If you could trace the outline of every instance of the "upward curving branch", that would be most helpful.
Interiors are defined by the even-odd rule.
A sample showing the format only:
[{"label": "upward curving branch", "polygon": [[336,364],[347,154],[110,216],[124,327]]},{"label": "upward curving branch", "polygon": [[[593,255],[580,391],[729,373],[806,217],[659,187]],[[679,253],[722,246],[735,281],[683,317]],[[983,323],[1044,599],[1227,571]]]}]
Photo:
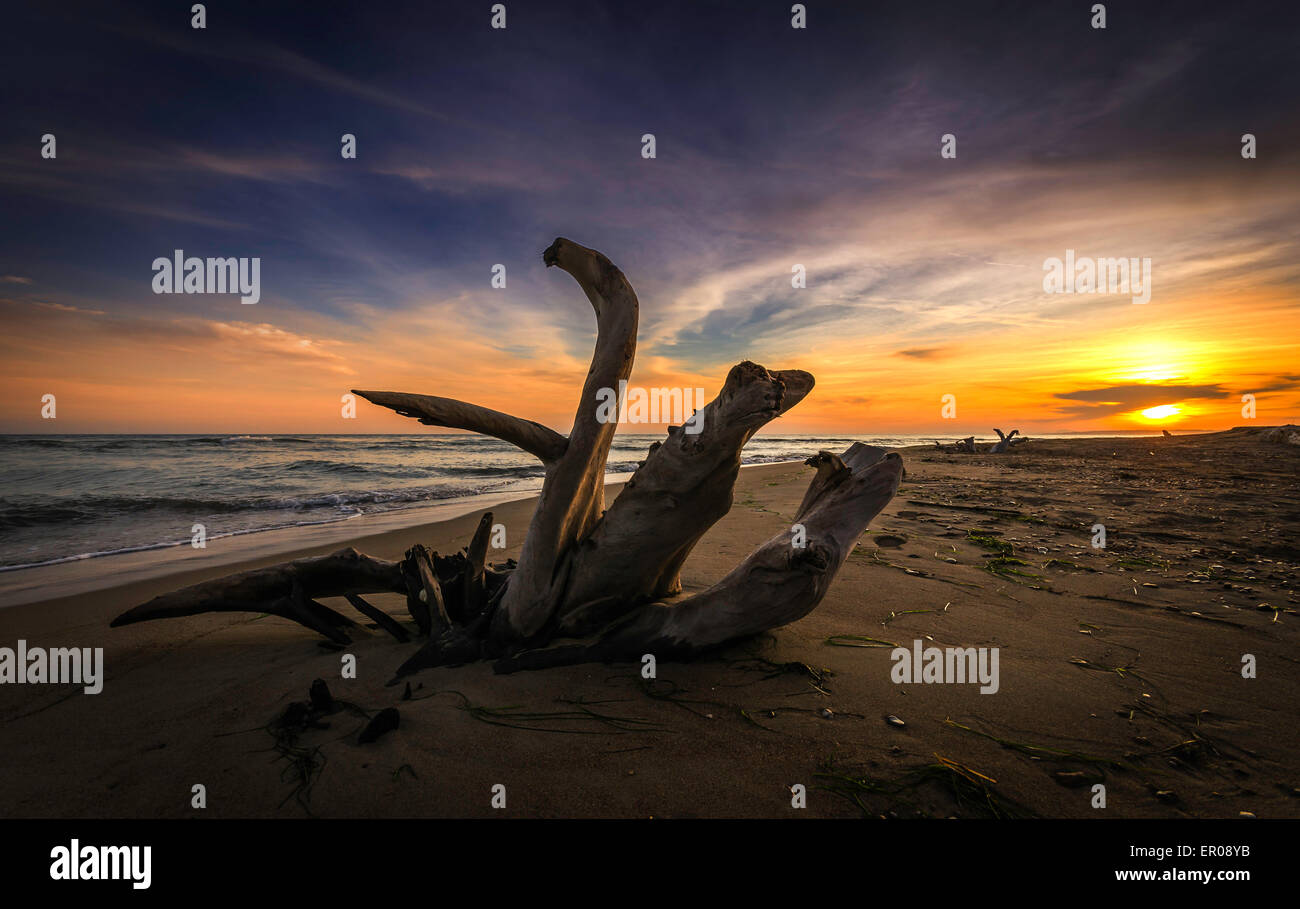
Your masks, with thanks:
[{"label": "upward curving branch", "polygon": [[597,316],[597,339],[565,452],[547,468],[544,484],[519,559],[519,566],[505,592],[494,623],[494,631],[499,638],[525,640],[539,633],[553,614],[567,578],[565,556],[580,538],[588,534],[604,510],[604,472],[617,423],[598,419],[599,391],[617,388],[632,373],[640,304],[624,274],[600,253],[560,237],[543,254],[544,263],[567,272],[581,286]]}]

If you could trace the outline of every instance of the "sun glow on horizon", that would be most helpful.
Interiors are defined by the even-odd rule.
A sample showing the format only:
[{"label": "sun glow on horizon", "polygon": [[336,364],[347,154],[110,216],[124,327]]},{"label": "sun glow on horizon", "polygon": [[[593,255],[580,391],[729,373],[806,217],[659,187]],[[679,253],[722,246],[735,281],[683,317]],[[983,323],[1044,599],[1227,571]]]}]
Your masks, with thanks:
[{"label": "sun glow on horizon", "polygon": [[1151,383],[1194,380],[1194,376],[1205,373],[1205,351],[1197,349],[1197,345],[1184,338],[1148,338],[1140,340],[1116,343],[1109,352],[1111,368],[1102,370],[1101,375],[1108,381],[1119,383]]},{"label": "sun glow on horizon", "polygon": [[1186,374],[1174,366],[1155,366],[1122,374],[1120,378],[1128,381],[1144,383],[1154,383],[1171,381],[1185,378]]},{"label": "sun glow on horizon", "polygon": [[1141,411],[1141,415],[1146,418],[1152,420],[1163,420],[1181,413],[1181,408],[1175,405],[1159,405]]}]

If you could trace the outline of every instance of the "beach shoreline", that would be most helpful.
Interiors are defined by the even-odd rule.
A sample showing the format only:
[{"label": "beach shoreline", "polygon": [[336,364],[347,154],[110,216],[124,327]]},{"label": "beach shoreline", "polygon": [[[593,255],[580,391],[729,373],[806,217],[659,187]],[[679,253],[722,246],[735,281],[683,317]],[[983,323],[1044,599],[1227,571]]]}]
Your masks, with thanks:
[{"label": "beach shoreline", "polygon": [[[286,559],[321,546],[344,546],[353,541],[393,531],[416,528],[509,503],[535,499],[541,490],[540,478],[520,479],[501,490],[435,498],[415,505],[272,526],[222,532],[209,527],[204,547],[195,548],[188,537],[170,542],[153,542],[96,552],[83,552],[25,564],[0,566],[0,609],[175,575],[186,575],[208,568],[236,566],[267,555]],[[814,443],[802,455],[742,464],[742,470],[779,464],[800,463],[818,450]],[[604,480],[613,491],[631,476],[630,472],[610,471]],[[916,444],[889,449],[905,453],[931,450],[930,445]],[[1145,437],[1112,434],[1089,438]],[[138,437],[112,437],[116,441],[129,441]],[[980,447],[989,447],[991,440],[978,440]],[[30,536],[38,531],[29,527],[23,531]],[[206,442],[216,437],[202,436],[197,438]],[[812,443],[844,440],[806,440]],[[364,436],[368,440],[388,437]]]},{"label": "beach shoreline", "polygon": [[[904,486],[863,537],[817,610],[791,626],[691,663],[662,663],[652,684],[632,665],[582,665],[502,676],[485,664],[425,671],[413,677],[410,701],[387,682],[416,646],[368,632],[346,648],[358,667],[356,679],[341,677],[339,650],[295,623],[254,612],[210,614],[110,629],[112,617],[161,593],[209,577],[354,545],[368,554],[395,560],[415,541],[445,553],[464,547],[478,521],[479,508],[450,518],[155,576],[113,575],[121,584],[0,608],[0,645],[103,647],[106,671],[103,693],[89,696],[70,685],[0,685],[0,721],[9,743],[0,759],[0,801],[9,817],[427,817],[490,817],[490,787],[507,785],[512,817],[782,817],[791,814],[789,786],[803,783],[810,794],[803,816],[983,816],[991,803],[1011,816],[1300,817],[1300,757],[1293,708],[1300,691],[1295,665],[1300,514],[1295,446],[1264,444],[1253,431],[1170,439],[1034,440],[1000,456],[908,448]],[[790,521],[813,471],[799,462],[742,469],[732,510],[702,540],[682,571],[687,594],[705,588]],[[998,648],[1001,678],[996,694],[959,684],[895,684],[889,645],[911,645]],[[399,708],[401,727],[371,746],[356,743],[362,716],[342,713],[325,729],[288,747],[267,730],[319,678],[360,711]],[[536,499],[525,498],[492,506],[509,544],[489,561],[517,556]],[[978,809],[934,775],[961,767],[997,798]],[[374,604],[409,625],[402,598],[383,594]],[[870,781],[861,808],[843,794],[846,780]],[[189,804],[194,783],[208,787],[208,807],[197,813]],[[1109,530],[1106,549],[1090,545],[1097,523]],[[1242,677],[1245,654],[1257,660],[1258,678]],[[1106,786],[1107,808],[1093,806],[1096,784]]]}]

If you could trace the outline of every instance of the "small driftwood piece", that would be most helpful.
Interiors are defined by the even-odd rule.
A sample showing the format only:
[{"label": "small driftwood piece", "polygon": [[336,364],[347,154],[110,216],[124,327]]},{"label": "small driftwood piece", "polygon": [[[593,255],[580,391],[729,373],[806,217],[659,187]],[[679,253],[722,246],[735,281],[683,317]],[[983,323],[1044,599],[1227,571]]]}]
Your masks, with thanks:
[{"label": "small driftwood piece", "polygon": [[1004,453],[1012,446],[1014,437],[1018,435],[1019,430],[1012,430],[1010,434],[1005,434],[999,429],[995,428],[994,430],[999,437],[1000,441],[996,443],[989,449],[990,453]]}]

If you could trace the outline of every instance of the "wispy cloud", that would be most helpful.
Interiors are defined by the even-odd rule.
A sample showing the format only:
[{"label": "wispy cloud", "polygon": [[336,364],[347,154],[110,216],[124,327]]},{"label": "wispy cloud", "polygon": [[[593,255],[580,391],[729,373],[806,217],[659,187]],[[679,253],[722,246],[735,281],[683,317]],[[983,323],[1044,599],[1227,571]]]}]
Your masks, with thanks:
[{"label": "wispy cloud", "polygon": [[1221,385],[1195,385],[1152,383],[1077,390],[1055,394],[1056,399],[1084,402],[1062,408],[1062,412],[1073,416],[1094,417],[1145,409],[1157,406],[1199,399],[1218,399],[1228,397],[1229,391]]},{"label": "wispy cloud", "polygon": [[[523,387],[533,418],[564,427],[593,342],[591,311],[569,279],[543,267],[538,254],[558,234],[605,251],[633,281],[642,304],[636,380],[713,387],[739,358],[815,371],[818,387],[784,426],[933,426],[941,394],[958,394],[963,421],[1029,415],[1053,424],[1112,425],[1151,393],[1146,377],[1189,388],[1259,389],[1283,412],[1300,401],[1290,381],[1300,307],[1300,124],[1293,116],[1298,71],[1285,65],[1288,30],[1260,31],[1248,0],[1215,11],[1138,9],[1083,53],[1061,55],[1062,14],[1041,4],[994,16],[958,3],[942,21],[916,8],[830,5],[805,36],[716,4],[665,2],[648,18],[578,1],[492,32],[480,14],[415,3],[398,14],[340,7],[304,32],[299,13],[235,5],[200,32],[122,7],[87,18],[54,7],[21,14],[23,54],[0,61],[11,73],[12,134],[0,151],[6,304],[9,375],[111,387],[134,402],[120,424],[129,431],[143,389],[196,388],[195,363],[219,372],[231,415],[275,405],[333,428],[334,383],[352,374],[361,384],[461,396],[513,411]],[[179,247],[194,255],[260,256],[264,295],[254,312],[208,298],[160,299],[150,293],[148,262]],[[1081,256],[1151,258],[1153,299],[1044,293],[1042,263],[1072,248]],[[102,85],[114,104],[51,84],[38,62],[58,47],[61,85]],[[1237,145],[1244,122],[1263,136],[1258,160],[1241,159]],[[50,129],[59,135],[59,158],[43,160],[35,139]],[[1112,402],[1085,395],[1133,383],[1145,389]],[[358,158],[339,157],[341,133],[357,135]],[[939,137],[957,135],[958,158],[939,158]],[[508,288],[489,287],[492,265],[507,265]],[[643,133],[657,134],[658,157],[640,156]],[[791,286],[792,266],[806,268],[807,287]],[[1226,402],[1203,396],[1206,413]]]}]

